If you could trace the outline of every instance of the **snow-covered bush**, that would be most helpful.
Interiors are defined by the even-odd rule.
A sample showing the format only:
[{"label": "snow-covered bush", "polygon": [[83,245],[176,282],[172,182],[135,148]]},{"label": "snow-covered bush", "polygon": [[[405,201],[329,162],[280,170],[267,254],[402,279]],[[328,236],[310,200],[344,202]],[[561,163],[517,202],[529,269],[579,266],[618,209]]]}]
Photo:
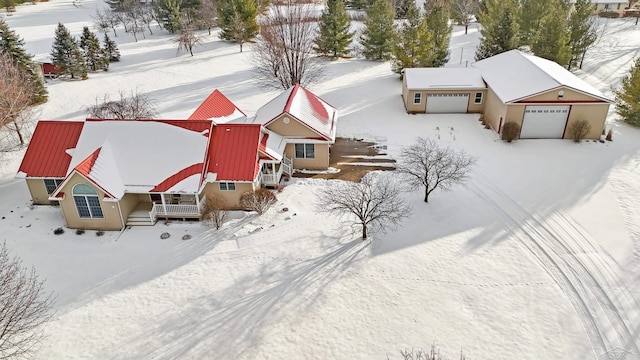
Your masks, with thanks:
[{"label": "snow-covered bush", "polygon": [[262,189],[262,188],[252,192],[247,192],[242,195],[240,199],[240,204],[243,208],[255,211],[260,215],[264,213],[266,210],[277,202],[277,199],[273,192],[267,189]]}]

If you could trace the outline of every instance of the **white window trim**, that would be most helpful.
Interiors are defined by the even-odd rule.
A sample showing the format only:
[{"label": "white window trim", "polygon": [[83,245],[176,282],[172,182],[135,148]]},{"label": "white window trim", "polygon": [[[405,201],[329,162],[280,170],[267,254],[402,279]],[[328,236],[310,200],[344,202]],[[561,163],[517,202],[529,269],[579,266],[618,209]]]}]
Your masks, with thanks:
[{"label": "white window trim", "polygon": [[[219,190],[222,191],[236,191],[236,186],[235,182],[220,182],[218,183],[219,187]],[[230,185],[234,186],[233,187],[233,189],[229,189]],[[223,185],[224,183],[224,187],[223,189]]]},{"label": "white window trim", "polygon": [[[421,104],[422,102],[422,93],[416,92],[418,93],[414,93],[413,104],[416,105]],[[417,99],[419,101],[416,101],[416,97]]]},{"label": "white window trim", "polygon": [[[72,195],[78,216],[79,219],[104,219],[104,211],[102,208],[100,199],[98,194],[94,189],[95,194],[74,194],[74,188],[79,185],[87,185],[79,183],[75,185],[72,189]],[[82,216],[80,212],[76,203],[76,198],[83,198],[89,212],[89,217]],[[95,197],[100,205],[100,211],[102,214],[102,216],[98,216],[93,214],[92,207],[89,202],[89,197],[93,198]]]},{"label": "white window trim", "polygon": [[[60,185],[64,180],[65,179],[53,178],[45,178],[47,179],[43,179],[43,183],[48,194],[49,195],[51,195]],[[50,192],[48,191],[47,186],[47,180],[53,181],[55,185],[55,188]]]},{"label": "white window trim", "polygon": [[[484,94],[481,92],[476,92],[474,95],[474,104],[482,104],[483,102]],[[480,98],[479,96],[480,101],[478,101],[478,99],[477,95],[480,94]]]},{"label": "white window trim", "polygon": [[[295,143],[294,146],[294,158],[297,159],[316,159],[315,155],[316,151],[315,147],[315,143]],[[296,145],[303,145],[303,157],[298,157],[297,154]],[[309,157],[307,154],[307,145],[312,145],[313,147],[313,157]]]}]

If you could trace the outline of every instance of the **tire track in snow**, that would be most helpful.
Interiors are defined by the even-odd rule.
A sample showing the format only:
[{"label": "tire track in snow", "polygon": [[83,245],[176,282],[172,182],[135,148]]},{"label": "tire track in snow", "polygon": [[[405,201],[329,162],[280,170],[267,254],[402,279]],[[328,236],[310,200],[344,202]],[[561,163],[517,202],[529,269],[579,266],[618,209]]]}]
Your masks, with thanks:
[{"label": "tire track in snow", "polygon": [[[634,353],[638,353],[637,345],[632,338],[627,323],[598,278],[591,271],[600,267],[608,268],[607,264],[600,261],[596,263],[592,256],[589,264],[585,264],[565,242],[569,242],[581,252],[586,250],[581,244],[585,242],[584,232],[568,230],[574,227],[566,217],[556,217],[554,226],[547,225],[523,208],[506,194],[492,184],[483,175],[479,174],[479,185],[471,184],[470,188],[482,199],[495,210],[497,215],[505,221],[505,229],[520,241],[521,245],[540,262],[543,267],[556,281],[577,311],[582,314],[581,318],[593,348],[598,356],[616,348],[623,348],[628,343],[632,343]],[[613,329],[615,334],[606,333],[607,324]],[[563,229],[565,238],[559,235],[557,228]],[[627,297],[632,297],[628,291],[623,291]],[[586,243],[594,244],[587,239]]]}]

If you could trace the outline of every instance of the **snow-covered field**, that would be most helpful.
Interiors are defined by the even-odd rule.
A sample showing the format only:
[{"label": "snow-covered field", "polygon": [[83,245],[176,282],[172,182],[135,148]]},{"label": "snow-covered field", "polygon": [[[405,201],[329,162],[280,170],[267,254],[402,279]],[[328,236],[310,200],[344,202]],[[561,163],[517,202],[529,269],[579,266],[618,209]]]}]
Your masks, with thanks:
[{"label": "snow-covered field", "polygon": [[[95,232],[51,234],[64,221],[56,208],[30,206],[26,184],[12,178],[18,168],[21,151],[0,163],[0,239],[46,280],[46,287],[57,294],[56,315],[46,328],[49,335],[36,357],[40,359],[373,359],[400,359],[399,349],[438,346],[447,357],[456,359],[461,349],[472,359],[591,359],[640,359],[640,131],[617,122],[612,111],[609,122],[615,141],[606,143],[547,140],[501,142],[495,133],[482,128],[475,115],[406,115],[400,97],[401,84],[388,64],[352,59],[327,63],[326,79],[309,88],[341,110],[338,136],[352,136],[381,142],[392,157],[416,136],[428,136],[479,157],[469,185],[448,193],[436,193],[427,205],[419,193],[405,195],[414,210],[398,231],[374,234],[371,243],[358,240],[358,230],[314,211],[314,193],[327,180],[295,179],[285,187],[276,206],[263,216],[237,213],[220,232],[198,223],[164,223],[96,236]],[[214,33],[191,56],[177,52],[170,36],[160,30],[137,43],[120,29],[117,39],[123,58],[106,73],[91,74],[88,81],[49,81],[50,101],[39,109],[40,119],[83,119],[89,106],[106,93],[137,91],[154,98],[162,118],[186,118],[216,87],[250,115],[278,93],[255,87],[251,70],[251,44],[240,54],[238,46],[219,41]],[[26,48],[35,55],[49,52],[56,23],[63,22],[76,35],[101,3],[91,0],[50,2],[21,6],[6,22],[26,40]],[[640,40],[633,19],[606,21],[606,35],[588,55],[583,70],[576,73],[609,96],[640,50]],[[472,60],[479,33],[474,26],[466,36],[460,28],[454,29],[450,66],[464,66]],[[172,236],[161,241],[163,231]]]}]

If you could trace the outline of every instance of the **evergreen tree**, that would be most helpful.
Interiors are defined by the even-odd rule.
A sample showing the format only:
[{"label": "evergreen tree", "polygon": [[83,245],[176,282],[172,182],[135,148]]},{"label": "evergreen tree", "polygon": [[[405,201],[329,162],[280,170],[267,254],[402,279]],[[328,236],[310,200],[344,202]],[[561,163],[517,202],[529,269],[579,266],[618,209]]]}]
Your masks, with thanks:
[{"label": "evergreen tree", "polygon": [[218,4],[218,13],[221,31],[219,35],[221,39],[240,43],[240,51],[242,51],[242,44],[248,40],[252,39],[258,35],[259,29],[256,19],[258,15],[258,9],[254,0],[221,0]]},{"label": "evergreen tree", "polygon": [[88,29],[90,28],[86,26],[82,30],[82,36],[80,36],[80,42],[79,44],[84,56],[85,61],[89,70],[94,71],[103,70],[104,64],[104,52],[100,45],[100,41],[96,35]]},{"label": "evergreen tree", "polygon": [[593,6],[590,0],[577,0],[574,4],[573,9],[570,13],[568,26],[569,30],[569,45],[571,54],[571,58],[567,66],[569,70],[575,65],[582,66],[582,60],[587,50],[597,39],[597,35],[593,18],[591,15]]},{"label": "evergreen tree", "polygon": [[571,54],[569,46],[569,31],[567,27],[568,11],[568,5],[558,1],[542,19],[540,23],[540,33],[534,37],[530,45],[532,50],[536,56],[542,57],[554,61],[562,66],[566,66],[571,58]]},{"label": "evergreen tree", "polygon": [[617,113],[629,124],[635,126],[640,126],[640,58],[637,58],[630,70],[630,73],[622,79],[622,85],[620,89],[614,90],[616,96],[615,105]]},{"label": "evergreen tree", "polygon": [[412,4],[415,6],[415,0],[401,0],[399,1],[398,1],[395,7],[395,18],[398,19],[405,19],[407,18],[409,9]]},{"label": "evergreen tree", "polygon": [[405,68],[422,67],[429,67],[433,62],[434,47],[431,34],[428,30],[426,17],[422,14],[412,0],[407,10],[407,17],[406,21],[398,30],[398,40],[394,46],[394,57],[392,61],[392,70],[400,75]]},{"label": "evergreen tree", "polygon": [[350,30],[350,20],[345,8],[343,0],[327,0],[327,6],[323,11],[320,20],[319,29],[319,33],[317,37],[314,41],[315,47],[315,51],[323,55],[335,58],[349,54],[348,48],[351,44],[353,34]]},{"label": "evergreen tree", "polygon": [[531,46],[532,42],[540,36],[544,36],[544,30],[541,25],[543,18],[553,10],[554,4],[563,0],[520,0],[520,10],[518,18],[519,46],[526,45]]},{"label": "evergreen tree", "polygon": [[87,69],[82,52],[78,44],[65,26],[61,23],[59,23],[56,29],[51,53],[52,61],[60,75],[69,75],[73,79],[77,77],[85,80],[87,76]]},{"label": "evergreen tree", "polygon": [[363,52],[366,59],[377,61],[385,61],[391,58],[393,51],[395,30],[394,29],[394,10],[391,4],[388,0],[375,0],[373,4],[367,9],[367,17],[364,23],[365,27],[360,37],[360,41],[363,48]]},{"label": "evergreen tree", "polygon": [[349,8],[351,9],[358,10],[365,10],[369,8],[372,5],[373,1],[371,0],[348,0],[345,5]]},{"label": "evergreen tree", "polygon": [[432,62],[422,66],[433,67],[442,67],[449,61],[449,45],[451,34],[453,27],[449,23],[449,15],[447,7],[443,4],[440,3],[432,6],[429,12],[426,16],[426,22],[427,30],[431,35],[433,43],[433,56],[429,56],[432,60]]},{"label": "evergreen tree", "polygon": [[479,15],[479,20],[482,25],[480,43],[476,51],[475,60],[481,60],[518,47],[518,26],[517,22],[518,12],[518,5],[517,0],[483,0]]},{"label": "evergreen tree", "polygon": [[120,55],[119,50],[115,41],[111,40],[107,34],[105,32],[103,43],[104,47],[103,48],[107,56],[106,58],[109,63],[112,62],[116,62],[120,61]]},{"label": "evergreen tree", "polygon": [[31,80],[33,91],[31,100],[33,104],[43,103],[47,101],[47,91],[45,87],[44,82],[37,70],[37,65],[32,60],[32,56],[27,53],[24,49],[24,41],[12,30],[9,27],[3,19],[0,19],[0,53],[8,54],[14,64],[28,75]]},{"label": "evergreen tree", "polygon": [[155,9],[157,16],[158,22],[168,31],[173,34],[181,29],[183,25],[182,22],[182,18],[181,14],[184,0],[159,0],[154,3]]}]

